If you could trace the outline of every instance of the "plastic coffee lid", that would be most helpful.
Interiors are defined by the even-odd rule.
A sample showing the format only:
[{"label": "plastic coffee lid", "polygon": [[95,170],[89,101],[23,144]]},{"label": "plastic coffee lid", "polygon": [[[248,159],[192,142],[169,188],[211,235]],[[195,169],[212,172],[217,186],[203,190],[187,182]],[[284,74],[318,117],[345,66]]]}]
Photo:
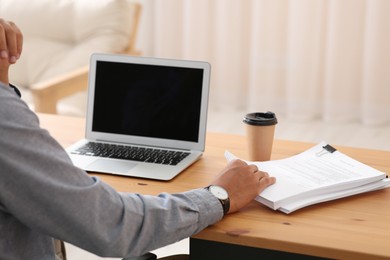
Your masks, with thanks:
[{"label": "plastic coffee lid", "polygon": [[267,112],[262,112],[250,113],[245,116],[243,122],[244,122],[250,125],[262,126],[266,126],[273,125],[277,124],[277,119],[275,115],[275,113],[269,111]]}]

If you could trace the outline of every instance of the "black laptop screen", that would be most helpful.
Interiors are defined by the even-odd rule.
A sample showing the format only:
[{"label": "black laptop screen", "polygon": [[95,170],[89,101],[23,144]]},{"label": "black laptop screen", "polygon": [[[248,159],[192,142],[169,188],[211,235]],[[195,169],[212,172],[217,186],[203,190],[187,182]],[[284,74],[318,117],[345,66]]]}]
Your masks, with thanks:
[{"label": "black laptop screen", "polygon": [[95,91],[92,130],[99,132],[176,140],[198,142],[202,91],[203,69],[125,63],[98,61],[96,67]]}]

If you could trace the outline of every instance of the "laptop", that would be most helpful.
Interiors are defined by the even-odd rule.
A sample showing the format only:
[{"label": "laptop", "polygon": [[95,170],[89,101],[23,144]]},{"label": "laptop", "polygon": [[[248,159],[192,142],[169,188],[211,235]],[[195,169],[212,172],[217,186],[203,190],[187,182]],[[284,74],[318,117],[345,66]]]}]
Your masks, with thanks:
[{"label": "laptop", "polygon": [[202,61],[177,60],[146,57],[137,57],[120,54],[106,54],[96,53],[91,55],[88,85],[88,96],[85,138],[77,142],[66,149],[74,165],[90,172],[104,173],[159,180],[171,180],[181,172],[200,158],[204,152],[210,75],[210,64]]}]

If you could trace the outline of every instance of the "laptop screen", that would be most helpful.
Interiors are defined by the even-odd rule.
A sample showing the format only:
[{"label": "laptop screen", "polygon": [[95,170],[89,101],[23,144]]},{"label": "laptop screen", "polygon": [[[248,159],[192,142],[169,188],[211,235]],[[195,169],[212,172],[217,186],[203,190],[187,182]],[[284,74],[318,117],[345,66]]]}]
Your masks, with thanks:
[{"label": "laptop screen", "polygon": [[179,67],[164,65],[155,65],[101,61],[97,61],[96,70],[92,127],[92,131],[116,134],[177,140],[193,142],[197,142],[199,137],[199,129],[201,109],[203,76],[204,70],[200,68]]}]

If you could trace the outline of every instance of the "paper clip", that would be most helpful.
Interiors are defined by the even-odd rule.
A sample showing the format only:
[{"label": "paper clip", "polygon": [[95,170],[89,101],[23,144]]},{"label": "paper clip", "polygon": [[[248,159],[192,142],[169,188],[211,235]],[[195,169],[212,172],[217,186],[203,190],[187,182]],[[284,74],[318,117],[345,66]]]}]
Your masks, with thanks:
[{"label": "paper clip", "polygon": [[320,152],[316,153],[316,157],[317,155],[318,157],[323,155],[327,153],[332,153],[336,151],[337,149],[328,144],[322,147],[323,148]]}]

